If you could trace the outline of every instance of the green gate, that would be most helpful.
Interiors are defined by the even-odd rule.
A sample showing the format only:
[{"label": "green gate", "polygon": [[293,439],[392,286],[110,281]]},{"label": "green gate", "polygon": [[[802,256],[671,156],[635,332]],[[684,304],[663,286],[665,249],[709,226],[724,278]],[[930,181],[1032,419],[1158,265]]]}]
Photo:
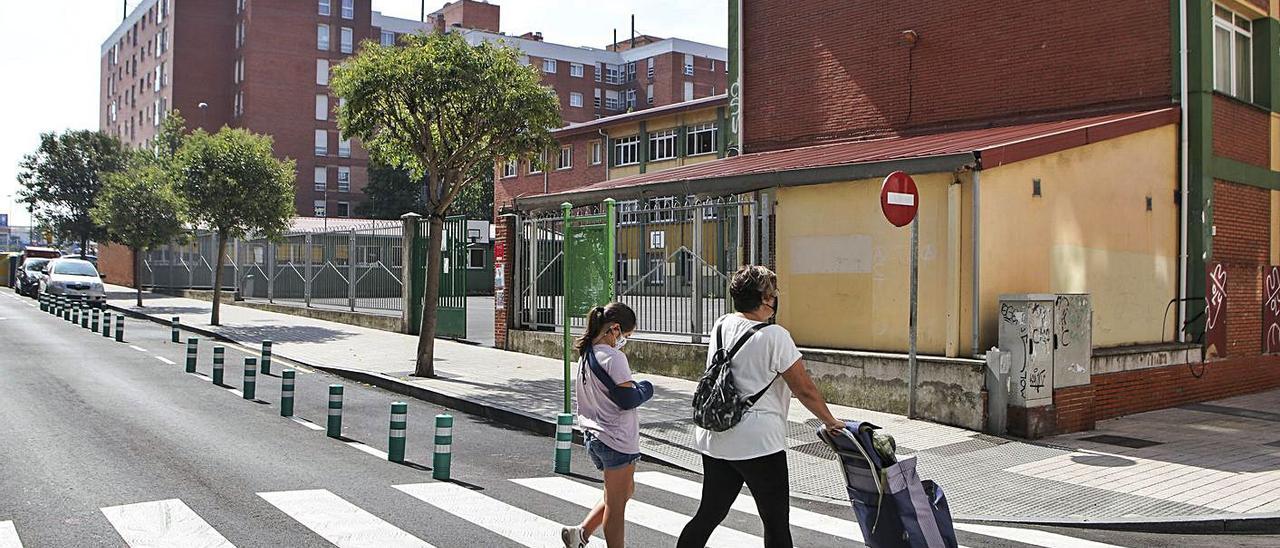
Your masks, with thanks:
[{"label": "green gate", "polygon": [[[442,242],[443,246],[436,337],[465,339],[467,322],[466,303],[466,271],[465,266],[467,247],[465,216],[452,216],[445,219]],[[425,218],[420,220],[413,244],[412,269],[412,289],[410,317],[410,332],[415,335],[420,333],[422,307],[427,275],[426,267],[428,254],[430,222]]]}]

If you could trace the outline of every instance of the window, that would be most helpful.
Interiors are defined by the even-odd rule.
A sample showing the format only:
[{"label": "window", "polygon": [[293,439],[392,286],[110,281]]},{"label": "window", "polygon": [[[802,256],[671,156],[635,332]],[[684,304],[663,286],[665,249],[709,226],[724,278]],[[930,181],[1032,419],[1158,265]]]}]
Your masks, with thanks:
[{"label": "window", "polygon": [[331,0],[319,0],[319,4],[318,11],[319,15],[323,16],[327,16],[331,15]]},{"label": "window", "polygon": [[690,54],[685,54],[684,56],[683,71],[685,75],[692,76],[694,73],[694,56]]},{"label": "window", "polygon": [[154,87],[153,91],[157,92],[161,90],[162,74],[162,65],[158,65],[155,69],[154,79]]},{"label": "window", "polygon": [[511,178],[517,176],[518,166],[518,160],[512,159],[504,162],[502,166],[502,178]]},{"label": "window", "polygon": [[345,19],[354,19],[354,0],[342,0],[341,7],[341,17]]},{"label": "window", "polygon": [[340,52],[350,54],[353,50],[353,29],[348,27],[342,27],[340,33]]},{"label": "window", "polygon": [[570,68],[570,76],[580,78],[584,77],[584,68],[582,64],[576,63],[571,63]]},{"label": "window", "polygon": [[647,59],[647,77],[649,80],[653,80],[655,76],[655,69],[654,58],[651,57]]},{"label": "window", "polygon": [[693,82],[684,82],[683,86],[684,88],[684,101],[690,101],[694,99],[694,86]]},{"label": "window", "polygon": [[602,78],[602,63],[594,63],[594,82],[601,82]]},{"label": "window", "polygon": [[329,51],[330,47],[330,29],[328,25],[324,24],[317,25],[317,49],[323,51]]},{"label": "window", "polygon": [[656,132],[649,133],[649,160],[654,161],[668,160],[676,157],[677,130],[675,128]]},{"label": "window", "polygon": [[613,90],[606,90],[605,95],[605,109],[611,111],[621,110],[621,103],[619,93]]},{"label": "window", "polygon": [[323,200],[313,200],[314,217],[326,217],[326,202]]},{"label": "window", "polygon": [[350,182],[351,168],[343,166],[344,167],[338,167],[337,174],[337,188],[338,192],[350,192]]},{"label": "window", "polygon": [[[349,202],[340,201],[336,203],[336,217],[350,217],[350,206]],[[336,249],[340,252],[343,252],[347,249],[344,247],[339,247]]]},{"label": "window", "polygon": [[653,84],[648,84],[646,89],[647,103],[649,105],[654,105],[654,88]]},{"label": "window", "polygon": [[1217,91],[1231,95],[1245,101],[1252,101],[1252,22],[1246,18],[1220,6],[1215,5],[1214,16],[1214,86]]},{"label": "window", "polygon": [[715,59],[709,59],[710,70],[715,72],[716,67],[716,63]]},{"label": "window", "polygon": [[566,170],[572,168],[572,146],[568,145],[561,148],[558,155],[556,163],[556,170]]},{"label": "window", "polygon": [[542,69],[544,73],[552,74],[556,73],[557,67],[557,61],[554,59],[543,59],[543,67]]},{"label": "window", "polygon": [[675,197],[665,197],[661,198],[653,198],[648,201],[649,215],[649,222],[654,223],[667,222],[671,222],[675,220],[675,209],[678,205]]},{"label": "window", "polygon": [[326,156],[328,153],[327,143],[328,145],[328,132],[324,130],[315,130],[315,156]]},{"label": "window", "polygon": [[328,59],[317,59],[316,64],[316,85],[328,85],[330,71]]},{"label": "window", "polygon": [[595,109],[599,110],[601,107],[601,92],[600,88],[595,88],[594,92],[594,96],[593,103]]},{"label": "window", "polygon": [[665,281],[665,275],[666,263],[664,254],[661,250],[657,252],[650,252],[646,254],[648,263],[646,278],[646,282],[650,285],[663,285]]},{"label": "window", "polygon": [[318,166],[314,168],[314,191],[321,192],[327,190],[327,175],[328,171],[326,167],[322,166]]},{"label": "window", "polygon": [[605,81],[609,84],[622,84],[622,73],[619,65],[605,64]]},{"label": "window", "polygon": [[319,94],[321,95],[316,95],[315,102],[315,120],[327,120],[328,118],[329,103],[327,95]]},{"label": "window", "polygon": [[692,156],[714,153],[717,151],[718,143],[718,126],[714,123],[705,123],[688,127],[686,132],[685,155]]},{"label": "window", "polygon": [[639,135],[628,136],[614,140],[613,147],[614,156],[613,161],[614,166],[622,166],[638,164],[639,160],[638,150],[639,142]]},{"label": "window", "polygon": [[602,161],[602,146],[601,141],[595,140],[590,142],[590,154],[591,152],[590,161],[591,165],[599,165]]},{"label": "window", "polygon": [[244,114],[245,107],[244,100],[242,91],[238,91],[235,96],[234,101],[233,112],[233,116],[238,117]]},{"label": "window", "polygon": [[632,89],[626,90],[626,109],[633,109],[636,105],[636,90]]},{"label": "window", "polygon": [[485,268],[485,250],[481,248],[468,249],[466,269],[481,269]]},{"label": "window", "polygon": [[631,82],[635,81],[636,77],[636,66],[635,62],[630,62],[626,64],[626,82]]},{"label": "window", "polygon": [[616,266],[616,272],[617,282],[626,283],[629,278],[629,268],[628,270],[629,262],[626,253],[617,253]]},{"label": "window", "polygon": [[239,58],[236,62],[234,68],[233,81],[238,84],[244,81],[244,58]]},{"label": "window", "polygon": [[543,169],[543,165],[545,162],[545,153],[543,154],[539,154],[537,158],[531,158],[529,162],[528,171],[529,175],[542,173]]},{"label": "window", "polygon": [[638,214],[639,204],[637,200],[629,200],[623,201],[617,203],[618,219],[619,224],[626,225],[632,225],[639,224],[639,212]]},{"label": "window", "polygon": [[338,156],[344,158],[349,158],[351,155],[351,139],[340,139],[338,149]]},{"label": "window", "polygon": [[581,93],[575,92],[570,92],[569,103],[571,107],[577,107],[579,108],[583,106],[583,98]]},{"label": "window", "polygon": [[162,112],[161,107],[161,99],[157,99],[154,101],[153,112],[153,126],[159,126],[161,121]]},{"label": "window", "polygon": [[381,45],[386,46],[394,46],[396,41],[394,32],[387,31],[383,30],[385,31],[381,31]]}]

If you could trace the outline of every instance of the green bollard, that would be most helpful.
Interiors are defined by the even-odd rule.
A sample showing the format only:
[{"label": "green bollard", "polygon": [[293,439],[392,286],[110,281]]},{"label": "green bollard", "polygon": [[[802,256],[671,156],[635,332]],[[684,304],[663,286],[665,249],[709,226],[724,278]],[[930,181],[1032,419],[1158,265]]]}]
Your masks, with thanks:
[{"label": "green bollard", "polygon": [[37,293],[38,297],[39,307],[42,312],[48,312],[48,306],[47,295],[42,293]]},{"label": "green bollard", "polygon": [[391,407],[388,452],[388,460],[392,462],[403,463],[405,454],[406,434],[407,403],[403,402],[392,402]]},{"label": "green bollard", "polygon": [[450,480],[452,432],[453,418],[450,414],[440,414],[435,416],[435,429],[433,463],[433,478],[439,480]]},{"label": "green bollard", "polygon": [[123,314],[116,317],[115,332],[115,340],[118,342],[124,342],[124,330],[125,318]]},{"label": "green bollard", "polygon": [[171,318],[171,342],[176,343],[180,343],[180,327],[179,329],[180,318],[176,316]]},{"label": "green bollard", "polygon": [[80,316],[80,326],[85,329],[89,329],[89,319],[91,310],[97,310],[85,304],[82,308]]},{"label": "green bollard", "polygon": [[97,333],[99,329],[100,317],[101,313],[99,309],[95,308],[91,311],[92,313],[91,324],[90,328],[91,332]]},{"label": "green bollard", "polygon": [[75,324],[79,323],[81,308],[77,305],[73,305],[71,309],[70,320],[71,323]]},{"label": "green bollard", "polygon": [[280,415],[284,417],[290,417],[293,415],[295,371],[291,369],[282,370]]},{"label": "green bollard", "polygon": [[256,377],[257,369],[256,358],[246,357],[244,363],[243,394],[243,398],[247,400],[251,400],[255,399],[256,393]]},{"label": "green bollard", "polygon": [[272,340],[264,340],[262,344],[260,370],[263,375],[270,374],[271,361],[272,357]]},{"label": "green bollard", "polygon": [[556,445],[554,471],[559,474],[568,474],[570,471],[571,449],[572,443],[572,428],[574,415],[567,413],[560,413],[557,418]]},{"label": "green bollard", "polygon": [[108,311],[104,311],[103,316],[103,321],[102,325],[101,334],[104,337],[109,338],[111,329],[112,317],[112,313]]},{"label": "green bollard", "polygon": [[328,418],[327,427],[327,433],[328,437],[336,438],[341,436],[342,408],[343,385],[337,384],[330,384],[329,389]]},{"label": "green bollard", "polygon": [[215,346],[213,350],[212,381],[215,385],[222,385],[224,378],[224,371],[225,347],[221,346]]},{"label": "green bollard", "polygon": [[185,371],[188,373],[195,373],[196,371],[198,352],[198,338],[190,337],[187,341],[186,366]]}]

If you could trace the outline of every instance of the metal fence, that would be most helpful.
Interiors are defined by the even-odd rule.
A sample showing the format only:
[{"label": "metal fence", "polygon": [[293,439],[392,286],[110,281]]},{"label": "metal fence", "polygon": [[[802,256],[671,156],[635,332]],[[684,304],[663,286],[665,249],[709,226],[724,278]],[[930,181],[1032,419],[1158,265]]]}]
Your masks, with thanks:
[{"label": "metal fence", "polygon": [[[618,300],[631,306],[638,313],[638,332],[687,337],[696,342],[708,334],[716,319],[731,310],[726,297],[730,275],[750,257],[748,243],[758,239],[754,224],[748,221],[756,217],[755,203],[734,198],[703,200],[665,198],[619,203],[616,233],[616,292]],[[521,327],[542,330],[560,330],[563,287],[563,220],[561,216],[531,217],[521,221],[516,261],[519,269],[518,320]],[[573,318],[570,328],[582,328],[582,318]]]},{"label": "metal fence", "polygon": [[[366,226],[335,231],[291,232],[275,242],[260,238],[234,239],[228,242],[224,259],[222,285],[224,290],[236,291],[242,298],[299,303],[308,306],[373,311],[399,311],[403,307],[402,286],[403,230],[400,222],[374,222]],[[144,287],[175,289],[212,289],[216,259],[216,234],[197,230],[185,243],[149,250],[142,259],[141,282]]]}]

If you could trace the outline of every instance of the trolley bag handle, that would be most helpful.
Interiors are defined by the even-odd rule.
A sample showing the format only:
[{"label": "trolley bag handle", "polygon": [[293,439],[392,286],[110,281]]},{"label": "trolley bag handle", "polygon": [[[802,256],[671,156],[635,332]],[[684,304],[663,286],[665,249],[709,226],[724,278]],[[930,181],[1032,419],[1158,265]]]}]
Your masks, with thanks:
[{"label": "trolley bag handle", "polygon": [[882,510],[883,497],[885,489],[880,478],[884,471],[873,462],[863,446],[852,434],[848,435],[853,446],[857,449],[857,453],[838,447],[831,435],[824,426],[817,429],[817,435],[831,449],[840,456],[856,458],[862,458],[867,464],[873,481],[876,487],[878,496],[876,517],[871,528],[873,532],[878,525],[878,521]]}]

